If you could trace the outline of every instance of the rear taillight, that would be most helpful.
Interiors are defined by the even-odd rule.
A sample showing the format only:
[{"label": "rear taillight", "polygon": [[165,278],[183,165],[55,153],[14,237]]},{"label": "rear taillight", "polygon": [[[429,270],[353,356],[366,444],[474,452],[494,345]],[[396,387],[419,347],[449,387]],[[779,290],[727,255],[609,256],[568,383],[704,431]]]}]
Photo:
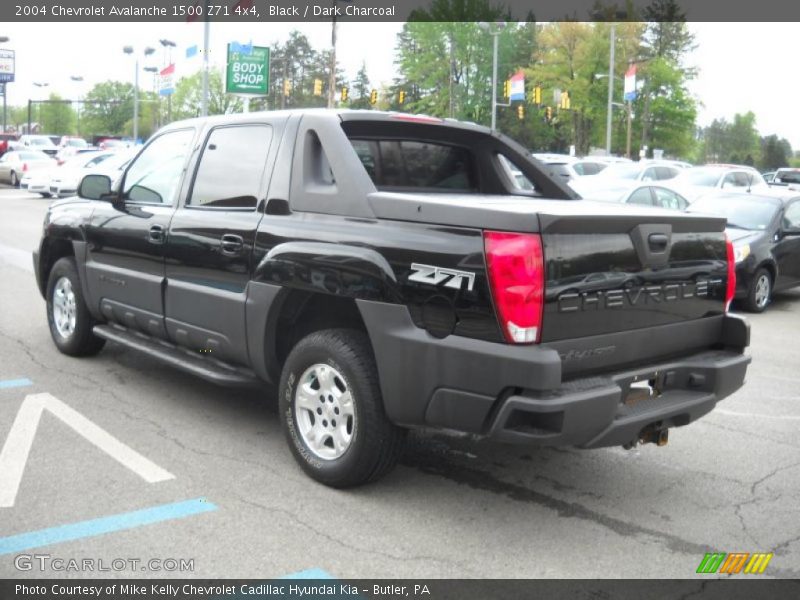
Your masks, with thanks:
[{"label": "rear taillight", "polygon": [[28,167],[27,163],[23,163],[22,170],[23,172],[27,172],[28,171]]},{"label": "rear taillight", "polygon": [[736,286],[735,259],[733,245],[726,233],[727,274],[727,282],[725,302],[725,310],[728,311],[734,298]]},{"label": "rear taillight", "polygon": [[537,234],[529,234],[486,231],[484,237],[487,268],[491,291],[497,314],[505,337],[508,342],[520,344],[539,342],[541,335],[544,295],[544,267],[541,237]]}]

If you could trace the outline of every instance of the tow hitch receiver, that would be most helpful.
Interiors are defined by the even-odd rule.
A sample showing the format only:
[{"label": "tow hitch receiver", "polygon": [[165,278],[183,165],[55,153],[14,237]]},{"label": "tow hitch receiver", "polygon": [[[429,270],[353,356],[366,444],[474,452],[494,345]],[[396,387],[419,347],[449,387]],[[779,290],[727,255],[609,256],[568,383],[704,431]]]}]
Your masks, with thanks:
[{"label": "tow hitch receiver", "polygon": [[632,441],[622,446],[625,449],[631,449],[638,445],[644,445],[649,443],[653,443],[660,447],[666,446],[668,442],[668,429],[664,427],[652,425],[647,427],[640,432],[638,440]]}]

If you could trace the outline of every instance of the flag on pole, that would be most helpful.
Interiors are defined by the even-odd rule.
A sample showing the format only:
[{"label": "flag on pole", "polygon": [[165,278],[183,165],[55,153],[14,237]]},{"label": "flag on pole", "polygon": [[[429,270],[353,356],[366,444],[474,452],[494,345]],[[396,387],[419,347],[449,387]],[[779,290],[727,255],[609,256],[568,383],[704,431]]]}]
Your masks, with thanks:
[{"label": "flag on pole", "polygon": [[174,93],[174,82],[175,64],[173,63],[160,71],[160,76],[159,95],[164,96],[168,96]]},{"label": "flag on pole", "polygon": [[510,92],[509,97],[510,101],[525,101],[524,76],[524,72],[521,70],[510,77]]},{"label": "flag on pole", "polygon": [[624,101],[633,101],[636,97],[636,65],[632,64],[625,73],[624,82]]}]

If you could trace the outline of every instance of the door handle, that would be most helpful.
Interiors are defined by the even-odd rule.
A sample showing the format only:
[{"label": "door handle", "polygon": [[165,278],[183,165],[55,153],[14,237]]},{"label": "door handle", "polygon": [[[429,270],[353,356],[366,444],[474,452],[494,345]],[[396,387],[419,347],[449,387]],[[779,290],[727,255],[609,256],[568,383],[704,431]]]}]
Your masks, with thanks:
[{"label": "door handle", "polygon": [[233,234],[224,234],[221,238],[220,244],[223,254],[235,256],[242,252],[244,245],[244,241],[241,236]]},{"label": "door handle", "polygon": [[148,235],[148,241],[155,244],[163,244],[165,240],[164,231],[164,227],[161,225],[152,225],[149,230]]}]

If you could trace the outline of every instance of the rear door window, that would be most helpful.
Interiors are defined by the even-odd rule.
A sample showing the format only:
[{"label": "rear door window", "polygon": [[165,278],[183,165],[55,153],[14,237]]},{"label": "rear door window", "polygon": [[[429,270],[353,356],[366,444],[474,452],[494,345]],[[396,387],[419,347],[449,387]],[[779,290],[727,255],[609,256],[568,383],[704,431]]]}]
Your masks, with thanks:
[{"label": "rear door window", "polygon": [[195,207],[226,208],[256,208],[258,201],[258,196],[272,138],[272,129],[269,125],[259,124],[230,126],[214,128],[208,137],[200,160],[188,204]]},{"label": "rear door window", "polygon": [[633,192],[628,200],[628,203],[641,205],[652,206],[652,201],[650,189],[649,187],[642,187]]},{"label": "rear door window", "polygon": [[417,190],[473,192],[479,190],[472,154],[467,148],[425,141],[409,140],[365,140],[353,139],[351,142],[360,160],[376,187],[384,189],[413,189]]}]

